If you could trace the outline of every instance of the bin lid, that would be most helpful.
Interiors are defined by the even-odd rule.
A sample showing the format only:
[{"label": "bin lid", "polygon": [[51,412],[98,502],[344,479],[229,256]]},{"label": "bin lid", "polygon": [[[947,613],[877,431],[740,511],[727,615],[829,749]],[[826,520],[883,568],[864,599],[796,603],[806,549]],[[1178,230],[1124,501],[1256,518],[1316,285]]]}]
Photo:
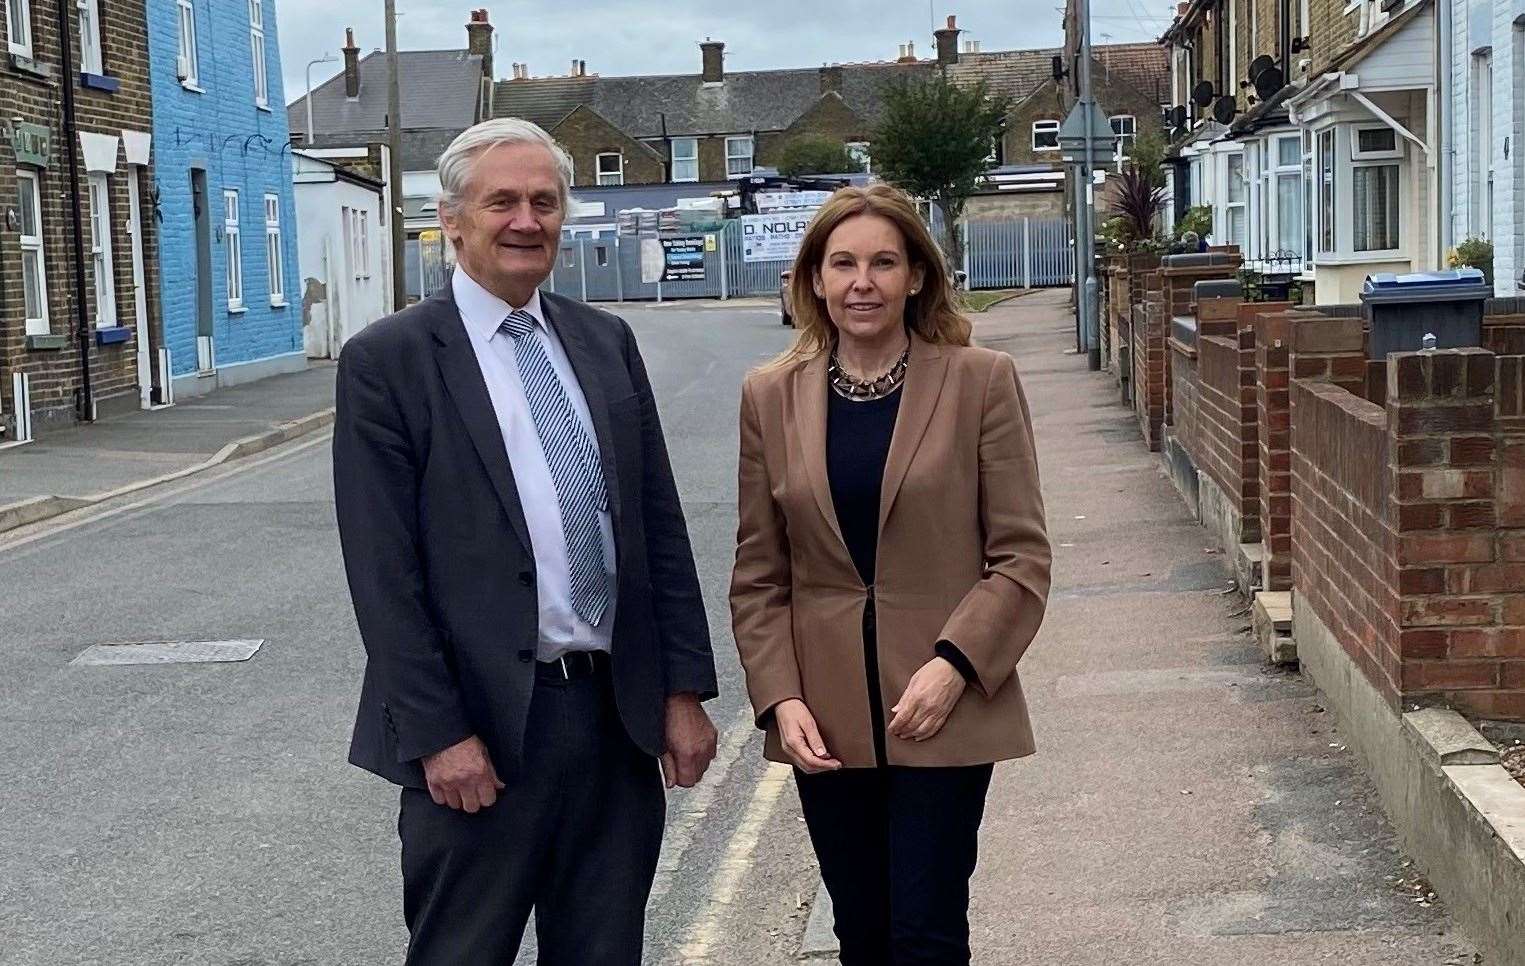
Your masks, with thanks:
[{"label": "bin lid", "polygon": [[1360,296],[1363,302],[1418,302],[1463,301],[1485,299],[1492,295],[1492,288],[1485,281],[1481,270],[1472,267],[1452,270],[1410,273],[1406,274],[1378,273],[1367,276]]}]

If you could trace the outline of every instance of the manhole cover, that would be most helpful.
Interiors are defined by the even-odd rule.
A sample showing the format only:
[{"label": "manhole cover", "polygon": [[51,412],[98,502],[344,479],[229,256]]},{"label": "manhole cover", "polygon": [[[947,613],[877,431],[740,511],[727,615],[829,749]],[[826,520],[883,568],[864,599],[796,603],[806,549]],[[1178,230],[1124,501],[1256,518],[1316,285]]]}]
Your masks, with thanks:
[{"label": "manhole cover", "polygon": [[89,647],[71,662],[71,666],[135,665],[152,664],[225,662],[246,661],[254,655],[264,643],[263,639],[246,640],[135,642],[97,644]]}]

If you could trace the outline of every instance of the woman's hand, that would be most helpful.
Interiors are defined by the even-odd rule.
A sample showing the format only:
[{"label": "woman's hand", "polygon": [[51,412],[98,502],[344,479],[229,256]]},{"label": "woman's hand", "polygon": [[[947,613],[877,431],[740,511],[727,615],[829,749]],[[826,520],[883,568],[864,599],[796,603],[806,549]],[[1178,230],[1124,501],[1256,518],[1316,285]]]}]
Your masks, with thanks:
[{"label": "woman's hand", "polygon": [[841,762],[831,757],[822,739],[814,717],[802,700],[791,698],[781,702],[774,707],[773,712],[785,752],[791,760],[801,771],[810,774],[836,770],[842,767]]},{"label": "woman's hand", "polygon": [[904,740],[922,741],[935,736],[940,730],[968,684],[952,663],[939,656],[926,663],[912,677],[903,695],[891,710],[895,716],[888,726],[889,733]]}]

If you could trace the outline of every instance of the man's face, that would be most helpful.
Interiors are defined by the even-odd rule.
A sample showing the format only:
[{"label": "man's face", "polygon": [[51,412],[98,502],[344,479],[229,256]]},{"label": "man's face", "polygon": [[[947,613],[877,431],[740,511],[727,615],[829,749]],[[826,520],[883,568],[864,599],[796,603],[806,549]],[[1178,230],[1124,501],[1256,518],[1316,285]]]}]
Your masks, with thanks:
[{"label": "man's face", "polygon": [[479,153],[473,160],[466,190],[457,208],[441,208],[441,221],[456,250],[457,260],[478,283],[513,305],[523,305],[552,271],[559,248],[560,234],[565,214],[561,201],[561,184],[555,160],[548,149],[535,144],[501,144]]}]

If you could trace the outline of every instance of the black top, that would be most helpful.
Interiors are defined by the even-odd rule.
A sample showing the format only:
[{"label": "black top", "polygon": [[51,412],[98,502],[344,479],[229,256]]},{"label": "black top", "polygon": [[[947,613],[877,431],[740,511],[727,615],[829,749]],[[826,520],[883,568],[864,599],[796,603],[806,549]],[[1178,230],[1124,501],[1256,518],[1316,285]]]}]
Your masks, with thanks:
[{"label": "black top", "polygon": [[881,491],[884,472],[902,393],[898,390],[883,398],[870,401],[849,401],[833,391],[828,391],[827,464],[831,492],[840,530],[860,577],[867,586],[874,583]]},{"label": "black top", "polygon": [[[885,468],[903,390],[873,401],[850,401],[828,389],[827,465],[830,488],[839,527],[850,555],[863,582],[871,588],[875,581],[881,492]],[[949,642],[939,641],[934,651],[955,666],[966,680],[975,681],[975,671],[965,655]]]}]

